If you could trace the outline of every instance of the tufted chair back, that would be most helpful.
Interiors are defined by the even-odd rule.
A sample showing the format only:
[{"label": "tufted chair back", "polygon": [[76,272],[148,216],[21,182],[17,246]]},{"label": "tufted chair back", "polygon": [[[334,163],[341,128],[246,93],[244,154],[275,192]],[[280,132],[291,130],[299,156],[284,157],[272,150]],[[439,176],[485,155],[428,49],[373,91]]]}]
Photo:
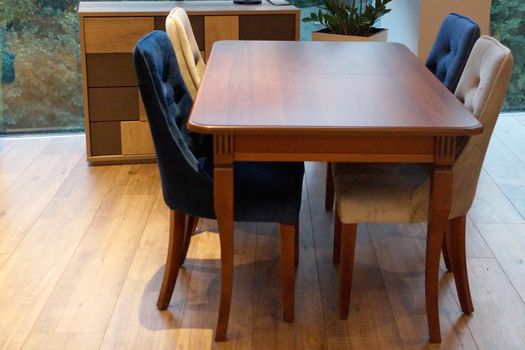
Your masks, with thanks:
[{"label": "tufted chair back", "polygon": [[456,97],[463,102],[465,107],[479,119],[483,126],[483,130],[481,134],[470,137],[466,143],[454,166],[454,187],[451,217],[464,216],[471,207],[475,194],[477,185],[483,162],[491,136],[504,101],[512,73],[513,59],[510,50],[495,39],[487,36],[482,36],[475,44],[455,93]]},{"label": "tufted chair back", "polygon": [[475,42],[480,36],[480,29],[478,25],[469,18],[451,12],[444,20],[426,62],[427,68],[453,93],[456,88],[470,53]]},{"label": "tufted chair back", "polygon": [[204,136],[191,133],[185,128],[192,107],[193,101],[181,75],[175,54],[171,42],[166,33],[159,31],[154,31],[138,41],[133,51],[133,58],[141,96],[145,107],[156,152],[165,202],[172,209],[191,215],[201,217],[213,217],[212,200],[213,186],[211,177],[204,171],[199,158],[206,154],[201,154],[203,146]]},{"label": "tufted chair back", "polygon": [[172,43],[182,76],[186,84],[193,99],[195,98],[203,76],[205,68],[205,64],[194,36],[192,28],[188,17],[184,9],[175,7],[166,18],[166,31]]}]

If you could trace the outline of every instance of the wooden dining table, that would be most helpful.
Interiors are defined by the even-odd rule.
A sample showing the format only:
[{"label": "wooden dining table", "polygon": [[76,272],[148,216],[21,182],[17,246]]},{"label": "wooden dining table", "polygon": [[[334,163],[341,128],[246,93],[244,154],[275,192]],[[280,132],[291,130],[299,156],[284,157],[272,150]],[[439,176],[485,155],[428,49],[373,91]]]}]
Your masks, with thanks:
[{"label": "wooden dining table", "polygon": [[438,276],[440,253],[451,207],[453,168],[461,139],[482,132],[482,125],[426,68],[416,56],[404,45],[396,43],[303,42],[271,41],[220,41],[214,45],[188,124],[189,131],[214,135],[214,206],[219,228],[221,253],[221,294],[216,340],[222,340],[226,337],[233,282],[234,217],[233,212],[233,163],[241,161],[284,161],[301,162],[305,161],[373,163],[426,163],[433,167],[431,180],[425,275],[426,305],[430,342],[440,342],[438,302]]}]

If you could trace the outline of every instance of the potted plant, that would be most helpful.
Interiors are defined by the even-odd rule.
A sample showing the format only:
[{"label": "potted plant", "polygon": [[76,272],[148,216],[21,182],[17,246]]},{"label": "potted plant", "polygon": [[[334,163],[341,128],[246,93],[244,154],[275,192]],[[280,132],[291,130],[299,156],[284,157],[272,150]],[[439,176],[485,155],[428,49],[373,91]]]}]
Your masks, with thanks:
[{"label": "potted plant", "polygon": [[391,11],[385,7],[393,0],[324,0],[324,5],[320,7],[318,12],[311,13],[310,17],[303,18],[303,22],[317,22],[326,27],[321,30],[312,33],[312,40],[317,41],[387,41],[388,29],[375,28],[375,25],[380,18]]}]

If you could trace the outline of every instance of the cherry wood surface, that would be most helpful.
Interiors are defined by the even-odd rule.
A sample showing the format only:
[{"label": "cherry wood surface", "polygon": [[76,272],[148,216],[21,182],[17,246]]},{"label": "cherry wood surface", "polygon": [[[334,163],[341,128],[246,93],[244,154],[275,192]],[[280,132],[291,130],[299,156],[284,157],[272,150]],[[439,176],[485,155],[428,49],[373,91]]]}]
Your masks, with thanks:
[{"label": "cherry wood surface", "polygon": [[243,133],[314,133],[340,134],[372,132],[443,135],[467,135],[481,132],[481,125],[464,107],[419,61],[404,45],[392,43],[374,43],[243,41],[224,41],[215,43],[189,124],[191,130],[206,133],[226,132]]}]

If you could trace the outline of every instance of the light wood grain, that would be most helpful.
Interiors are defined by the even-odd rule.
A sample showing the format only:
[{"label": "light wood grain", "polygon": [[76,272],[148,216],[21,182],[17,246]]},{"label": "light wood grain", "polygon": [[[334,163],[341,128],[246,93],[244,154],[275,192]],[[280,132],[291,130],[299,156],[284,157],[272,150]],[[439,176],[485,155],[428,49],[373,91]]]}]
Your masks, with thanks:
[{"label": "light wood grain", "polygon": [[38,139],[34,139],[33,142],[27,142],[27,140],[16,139],[2,140],[1,144],[0,153],[1,164],[0,169],[0,194],[7,190],[10,186],[31,164],[49,144],[53,140],[50,138],[42,138]]},{"label": "light wood grain", "polygon": [[83,147],[79,142],[79,137],[69,137],[53,139],[40,154],[11,184],[0,196],[0,228],[0,266],[2,266],[24,238],[54,195],[82,157]]},{"label": "light wood grain", "polygon": [[[307,163],[301,214],[301,261],[297,271],[295,323],[286,325],[281,319],[278,225],[248,223],[235,226],[234,290],[227,343],[219,344],[212,342],[219,301],[219,240],[215,221],[203,220],[191,242],[188,258],[180,275],[170,307],[166,312],[158,312],[155,306],[166,251],[168,211],[163,202],[156,165],[93,167],[78,161],[65,167],[57,165],[83,158],[83,137],[75,137],[71,140],[53,139],[43,145],[38,140],[16,139],[16,145],[0,139],[0,170],[12,179],[2,196],[0,237],[5,238],[15,224],[26,229],[24,237],[14,248],[0,270],[0,348],[15,349],[84,349],[154,348],[165,349],[220,348],[265,349],[276,347],[316,349],[337,348],[404,349],[439,348],[428,345],[424,306],[424,266],[425,230],[423,225],[360,225],[358,230],[352,296],[348,322],[337,319],[337,292],[339,275],[332,262],[332,215],[323,209],[325,165],[320,163]],[[523,260],[523,223],[514,224],[520,217],[498,185],[484,170],[484,183],[477,191],[477,209],[467,222],[467,250],[470,284],[475,311],[469,318],[461,315],[452,275],[440,272],[440,314],[444,349],[524,349],[525,308]],[[20,205],[29,192],[35,196],[35,201]],[[508,148],[514,141],[500,137]],[[15,164],[16,155],[28,166]],[[14,193],[20,193],[20,202],[16,201]],[[2,153],[7,146],[10,154]]]},{"label": "light wood grain", "polygon": [[62,278],[56,286],[34,327],[33,331],[37,333],[93,333],[104,332],[109,321],[149,215],[158,190],[157,168],[153,165],[133,165],[122,167],[111,189],[104,198],[85,233],[83,238],[63,273]]},{"label": "light wood grain", "polygon": [[147,115],[140,93],[139,94],[139,113],[139,117],[140,121],[148,121]]},{"label": "light wood grain", "polygon": [[239,16],[206,16],[204,21],[205,37],[205,60],[208,61],[211,50],[213,45],[216,41],[223,40],[237,40],[239,37]]},{"label": "light wood grain", "polygon": [[124,53],[131,52],[136,43],[140,38],[154,29],[154,24],[153,17],[117,17],[113,18],[84,18],[85,53]]},{"label": "light wood grain", "polygon": [[121,139],[122,155],[131,155],[154,154],[155,151],[148,122],[142,121],[127,121],[120,123],[121,127]]}]

